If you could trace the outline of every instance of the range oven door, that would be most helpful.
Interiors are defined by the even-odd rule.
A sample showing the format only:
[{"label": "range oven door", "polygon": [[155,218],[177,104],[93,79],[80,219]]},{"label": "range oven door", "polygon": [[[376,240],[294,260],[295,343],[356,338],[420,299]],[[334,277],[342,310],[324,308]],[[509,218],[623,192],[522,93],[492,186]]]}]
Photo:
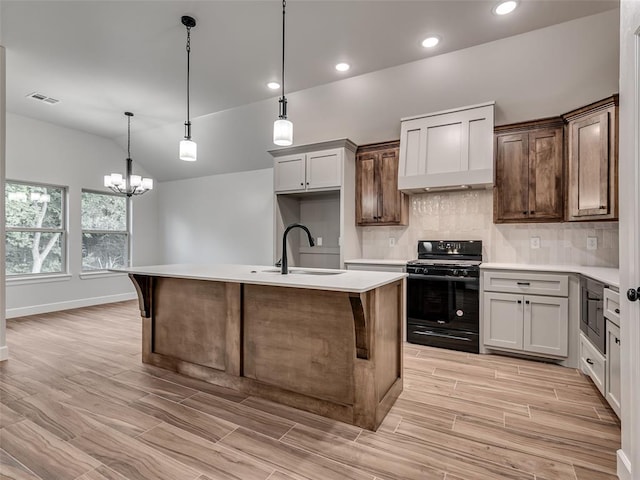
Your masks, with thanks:
[{"label": "range oven door", "polygon": [[410,274],[407,281],[407,338],[409,342],[477,353],[479,349],[479,278],[454,277],[435,275],[424,275]]}]

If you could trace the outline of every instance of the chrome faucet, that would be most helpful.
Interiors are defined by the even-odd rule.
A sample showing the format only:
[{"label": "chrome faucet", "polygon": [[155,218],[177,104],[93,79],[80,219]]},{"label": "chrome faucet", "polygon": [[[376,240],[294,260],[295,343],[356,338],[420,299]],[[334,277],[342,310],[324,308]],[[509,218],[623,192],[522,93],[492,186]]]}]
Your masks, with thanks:
[{"label": "chrome faucet", "polygon": [[304,225],[297,223],[292,224],[288,225],[284,232],[283,237],[282,251],[281,266],[281,274],[285,275],[288,274],[287,246],[286,240],[288,235],[289,231],[295,228],[299,228],[303,229],[306,233],[308,237],[309,244],[311,247],[315,246],[314,241],[308,228]]}]

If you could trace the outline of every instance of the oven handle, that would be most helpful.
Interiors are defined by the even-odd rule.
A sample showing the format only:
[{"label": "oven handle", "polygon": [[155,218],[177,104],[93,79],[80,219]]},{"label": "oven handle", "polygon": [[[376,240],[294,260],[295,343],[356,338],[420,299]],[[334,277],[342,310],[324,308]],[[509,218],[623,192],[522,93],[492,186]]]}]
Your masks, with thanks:
[{"label": "oven handle", "polygon": [[431,336],[446,338],[458,340],[469,341],[473,341],[470,339],[465,337],[461,337],[452,335],[441,334],[430,331],[425,332],[419,331],[413,331],[412,334]]},{"label": "oven handle", "polygon": [[435,275],[413,274],[408,274],[408,279],[421,280],[427,280],[446,281],[465,282],[469,283],[474,282],[479,282],[479,278],[475,277],[456,277]]}]

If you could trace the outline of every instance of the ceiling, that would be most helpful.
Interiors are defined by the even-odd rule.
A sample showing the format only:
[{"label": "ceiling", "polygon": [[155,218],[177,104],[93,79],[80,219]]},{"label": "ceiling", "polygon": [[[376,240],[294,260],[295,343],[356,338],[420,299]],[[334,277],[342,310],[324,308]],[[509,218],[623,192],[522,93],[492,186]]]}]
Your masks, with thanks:
[{"label": "ceiling", "polygon": [[[131,131],[148,130],[185,121],[186,31],[179,17],[188,13],[198,21],[192,32],[191,77],[191,114],[194,118],[278,96],[278,92],[266,89],[266,82],[280,79],[281,2],[269,0],[195,1],[117,1],[113,0],[49,1],[2,0],[0,4],[1,42],[7,49],[7,111],[115,139],[126,133],[125,109],[135,113]],[[522,0],[515,13],[502,17],[490,14],[495,1],[475,0],[402,1],[398,0],[290,0],[287,5],[287,39],[286,90],[291,92],[503,38],[619,7],[619,0]],[[432,50],[425,49],[419,44],[430,32],[442,36],[442,43]],[[60,104],[50,105],[25,97],[35,91],[60,100]],[[351,70],[341,74],[332,67],[340,61],[351,63]]]}]

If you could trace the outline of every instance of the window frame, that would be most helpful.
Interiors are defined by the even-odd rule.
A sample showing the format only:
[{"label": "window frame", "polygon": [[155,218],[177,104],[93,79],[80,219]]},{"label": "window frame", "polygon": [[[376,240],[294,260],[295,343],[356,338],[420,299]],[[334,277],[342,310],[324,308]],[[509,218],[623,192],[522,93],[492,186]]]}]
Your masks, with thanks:
[{"label": "window frame", "polygon": [[[127,259],[125,268],[131,267],[132,261],[131,204],[131,198],[124,194],[81,188],[80,205],[80,273],[81,277],[110,273],[108,269],[85,269],[82,255],[82,251],[84,247],[83,237],[84,233],[107,234],[113,233],[126,235],[126,249]],[[125,198],[125,203],[126,213],[125,217],[126,225],[126,230],[102,230],[84,229],[82,226],[82,218],[83,214],[82,203],[82,197],[85,193]]]},{"label": "window frame", "polygon": [[5,238],[2,240],[6,243],[8,234],[13,232],[42,233],[60,233],[61,249],[61,270],[57,272],[21,273],[9,273],[5,264],[5,276],[7,283],[13,283],[12,281],[31,278],[38,279],[44,279],[48,277],[65,277],[69,276],[68,251],[69,246],[68,241],[69,217],[68,205],[69,187],[56,184],[18,180],[6,179],[4,186],[4,193],[7,189],[7,185],[11,184],[24,185],[30,187],[52,188],[61,190],[61,228],[41,227],[42,228],[27,227],[12,227],[8,226],[6,218],[6,210],[8,207],[8,201],[5,201]]}]

